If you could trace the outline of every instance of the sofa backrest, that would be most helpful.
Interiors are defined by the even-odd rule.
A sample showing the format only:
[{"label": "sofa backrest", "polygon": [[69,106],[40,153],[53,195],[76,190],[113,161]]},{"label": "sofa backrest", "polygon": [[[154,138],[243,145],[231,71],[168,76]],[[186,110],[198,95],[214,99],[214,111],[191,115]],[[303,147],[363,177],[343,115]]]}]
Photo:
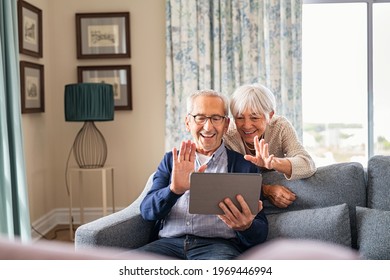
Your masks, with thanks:
[{"label": "sofa backrest", "polygon": [[287,208],[284,209],[275,207],[267,201],[263,202],[266,214],[271,214],[289,211],[318,208],[332,206],[347,203],[351,210],[357,206],[367,206],[366,195],[366,181],[363,166],[359,163],[351,163],[342,163],[319,167],[314,175],[306,179],[294,180],[287,180],[284,175],[278,172],[269,172],[264,174],[263,179],[263,183],[272,185],[279,184],[287,187],[297,195],[297,200]]}]

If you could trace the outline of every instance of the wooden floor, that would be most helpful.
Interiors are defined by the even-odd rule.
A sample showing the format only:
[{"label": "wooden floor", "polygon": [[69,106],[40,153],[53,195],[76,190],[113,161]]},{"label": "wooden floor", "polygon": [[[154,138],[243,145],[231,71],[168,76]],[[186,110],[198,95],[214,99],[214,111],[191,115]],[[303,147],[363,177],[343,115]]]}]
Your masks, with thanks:
[{"label": "wooden floor", "polygon": [[[41,239],[50,240],[60,241],[67,242],[75,242],[70,238],[69,225],[67,224],[65,225],[58,225],[49,232],[43,236],[42,235]],[[76,231],[74,230],[78,227],[75,224],[73,230]]]}]

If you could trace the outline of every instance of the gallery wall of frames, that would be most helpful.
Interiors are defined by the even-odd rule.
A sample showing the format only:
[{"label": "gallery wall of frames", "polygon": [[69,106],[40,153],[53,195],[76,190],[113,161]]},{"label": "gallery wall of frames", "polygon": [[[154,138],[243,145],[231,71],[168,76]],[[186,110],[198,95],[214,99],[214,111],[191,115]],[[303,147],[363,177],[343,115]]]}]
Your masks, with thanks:
[{"label": "gallery wall of frames", "polygon": [[[130,43],[130,12],[125,12],[95,13],[75,13],[75,28],[77,60],[90,60],[92,65],[80,65],[75,67],[77,74],[77,83],[108,83],[113,85],[114,93],[115,110],[132,110],[131,64],[123,63],[123,60],[131,58]],[[45,73],[44,65],[41,61],[44,55],[43,45],[42,22],[43,13],[41,9],[23,0],[18,0],[18,19],[19,53],[26,55],[28,59],[20,61],[21,112],[24,114],[29,113],[45,113],[45,85],[44,81]],[[105,59],[116,59],[118,64],[100,64]]]}]

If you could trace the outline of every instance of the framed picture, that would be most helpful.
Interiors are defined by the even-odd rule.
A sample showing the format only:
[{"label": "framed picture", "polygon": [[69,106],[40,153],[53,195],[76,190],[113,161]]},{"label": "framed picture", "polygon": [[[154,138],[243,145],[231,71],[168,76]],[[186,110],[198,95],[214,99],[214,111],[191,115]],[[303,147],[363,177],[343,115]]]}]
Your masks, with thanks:
[{"label": "framed picture", "polygon": [[45,111],[44,92],[44,66],[42,65],[29,62],[25,61],[20,61],[20,69],[21,91],[21,106],[22,113],[39,113]]},{"label": "framed picture", "polygon": [[130,58],[130,12],[118,12],[116,13],[76,13],[77,59],[100,58]]},{"label": "framed picture", "polygon": [[114,98],[115,110],[132,110],[132,101],[131,78],[131,65],[121,65],[117,66],[78,66],[78,83],[108,83],[113,85],[114,93]]},{"label": "framed picture", "polygon": [[20,0],[18,2],[18,22],[19,44],[19,52],[23,54],[29,55],[35,57],[43,57],[42,28],[42,11],[38,8],[24,1]]}]

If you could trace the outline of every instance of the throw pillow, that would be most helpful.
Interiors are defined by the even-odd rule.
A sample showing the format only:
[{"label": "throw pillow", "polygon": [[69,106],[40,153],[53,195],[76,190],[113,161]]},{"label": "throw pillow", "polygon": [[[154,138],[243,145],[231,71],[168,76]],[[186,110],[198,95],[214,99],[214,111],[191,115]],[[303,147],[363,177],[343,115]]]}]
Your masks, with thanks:
[{"label": "throw pillow", "polygon": [[390,184],[389,180],[390,168],[390,156],[377,155],[370,158],[368,162],[367,174],[368,176],[367,199],[367,207],[375,209],[379,209],[389,211],[390,209],[389,197],[390,195]]},{"label": "throw pillow", "polygon": [[276,238],[283,238],[304,239],[319,240],[331,242],[351,247],[351,232],[348,205],[344,203],[344,204],[329,207],[313,209],[308,209],[268,215],[269,232],[268,236],[268,240]]},{"label": "throw pillow", "polygon": [[390,260],[390,211],[386,211],[382,210],[372,209],[361,207],[356,207],[357,225],[358,244],[359,250],[363,258],[369,259],[373,259]]}]

